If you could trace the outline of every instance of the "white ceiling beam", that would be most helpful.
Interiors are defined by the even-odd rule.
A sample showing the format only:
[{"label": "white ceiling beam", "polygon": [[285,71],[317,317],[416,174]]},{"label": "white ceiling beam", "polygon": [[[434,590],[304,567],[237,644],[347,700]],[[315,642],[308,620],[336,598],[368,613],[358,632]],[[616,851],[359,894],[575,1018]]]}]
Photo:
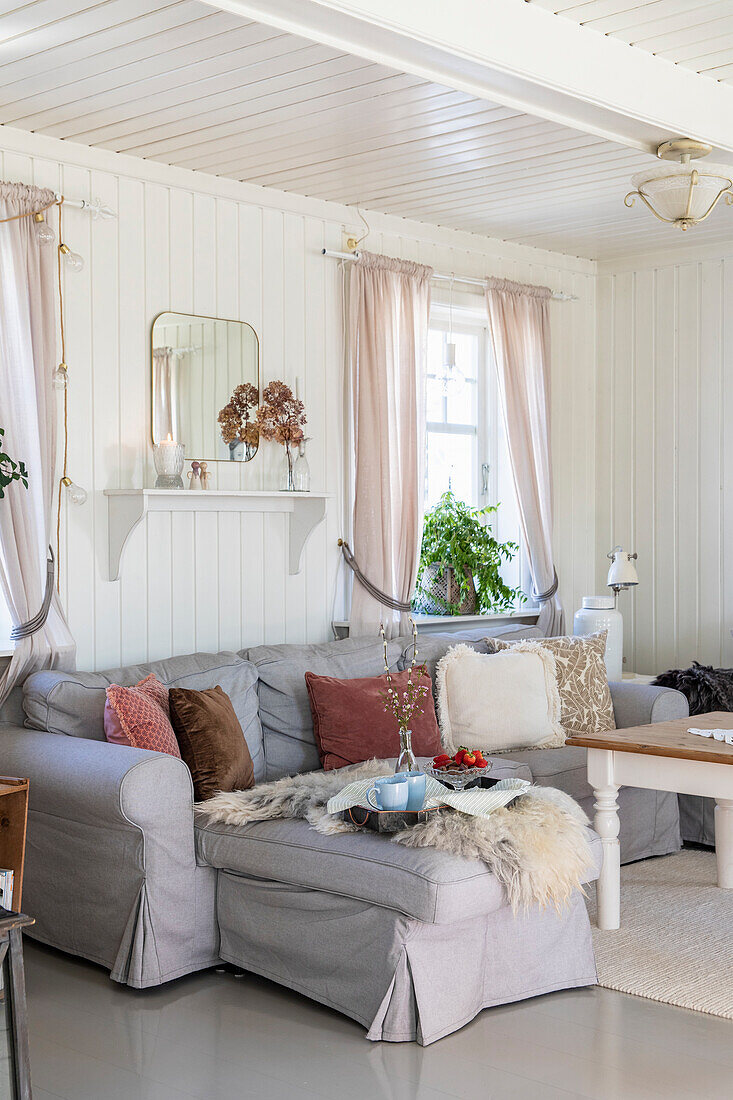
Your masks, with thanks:
[{"label": "white ceiling beam", "polygon": [[203,0],[212,7],[231,12],[473,95],[649,152],[668,137],[689,136],[705,141],[724,154],[717,159],[733,162],[733,89],[530,4],[493,0],[323,0]]}]

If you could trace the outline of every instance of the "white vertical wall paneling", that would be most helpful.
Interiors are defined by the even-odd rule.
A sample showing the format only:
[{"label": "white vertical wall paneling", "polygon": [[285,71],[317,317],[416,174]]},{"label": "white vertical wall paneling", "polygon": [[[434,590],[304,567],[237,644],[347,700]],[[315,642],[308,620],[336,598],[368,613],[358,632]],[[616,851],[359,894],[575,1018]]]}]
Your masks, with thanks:
[{"label": "white vertical wall paneling", "polygon": [[[193,595],[195,591],[196,567],[194,552],[194,515],[189,513],[174,513],[171,517],[171,585],[174,596],[171,608],[172,653],[184,654],[196,650],[196,604]],[[170,192],[169,220],[172,231],[169,236],[170,290],[169,300],[161,305],[161,309],[154,308],[153,315],[165,307],[177,312],[192,314],[194,301],[193,194],[173,188]]]},{"label": "white vertical wall paneling", "polygon": [[[171,630],[173,597],[171,584],[172,528],[170,513],[155,513],[150,515],[146,526],[148,593],[154,595],[147,603],[148,659],[162,659],[173,651],[173,642]],[[145,205],[145,289],[147,318],[159,313],[158,304],[170,302],[170,194],[167,188],[158,186],[146,188]],[[150,394],[145,400],[150,407]]]},{"label": "white vertical wall paneling", "polygon": [[724,427],[722,395],[722,315],[723,262],[708,261],[700,264],[700,335],[698,389],[698,454],[699,490],[696,526],[699,569],[699,609],[697,625],[697,655],[704,663],[717,663],[721,660],[720,625],[723,594],[721,581],[723,560],[722,543],[723,494],[722,489],[723,470],[721,456]]},{"label": "white vertical wall paneling", "polygon": [[[200,649],[238,648],[263,642],[328,638],[332,614],[343,617],[344,576],[336,541],[342,530],[342,502],[345,485],[342,278],[338,263],[321,258],[320,248],[341,249],[344,220],[339,206],[331,217],[298,207],[298,199],[283,195],[281,209],[265,191],[262,203],[237,200],[229,183],[191,174],[188,188],[176,170],[163,174],[140,161],[140,174],[131,174],[129,160],[94,157],[108,167],[89,169],[84,148],[61,147],[59,161],[5,150],[1,155],[2,177],[50,186],[72,196],[101,195],[119,214],[114,222],[93,222],[79,211],[65,211],[65,238],[88,260],[84,272],[65,277],[70,385],[70,474],[91,492],[87,505],[62,511],[62,593],[79,646],[79,668],[100,668]],[[149,517],[130,537],[119,583],[108,582],[105,488],[151,485],[154,478],[150,445],[150,328],[154,315],[168,309],[249,321],[261,339],[261,383],[281,376],[292,385],[298,375],[307,411],[313,488],[333,492],[326,519],[308,542],[303,573],[291,579],[287,572],[286,522],[283,516],[158,515]],[[553,304],[553,388],[571,398],[552,418],[561,440],[555,463],[555,485],[571,484],[556,503],[557,559],[568,612],[587,588],[582,539],[594,540],[595,523],[587,455],[593,453],[594,416],[585,417],[593,380],[584,373],[592,358],[594,294],[592,274],[567,274],[568,259],[558,256],[558,269],[509,247],[477,237],[474,249],[450,243],[445,230],[405,223],[405,233],[373,231],[368,247],[470,275],[493,273],[567,289],[581,295],[579,304]],[[216,466],[218,484],[262,489],[276,485],[282,450],[264,442],[253,463]]]},{"label": "white vertical wall paneling", "polygon": [[677,530],[677,440],[676,431],[677,413],[676,356],[677,334],[676,318],[678,306],[676,268],[671,267],[658,270],[656,276],[654,316],[650,320],[655,329],[655,433],[654,437],[655,557],[646,567],[639,561],[640,579],[653,584],[655,593],[654,652],[638,655],[639,667],[650,671],[662,670],[675,665],[677,658],[677,593],[675,581],[678,565]]},{"label": "white vertical wall paneling", "polygon": [[699,436],[700,316],[700,271],[698,263],[681,265],[678,274],[678,344],[677,367],[678,407],[677,427],[678,445],[678,465],[677,540],[678,551],[677,594],[678,618],[677,660],[687,664],[698,652],[699,582],[698,535],[697,525],[700,478],[699,459]]},{"label": "white vertical wall paneling", "polygon": [[[621,599],[625,622],[630,619],[633,623],[637,652],[654,653],[654,588],[649,567],[655,558],[654,535],[655,525],[654,468],[655,411],[654,404],[655,362],[654,352],[655,326],[642,323],[644,317],[652,317],[656,274],[653,270],[635,273],[633,308],[633,391],[629,409],[631,416],[634,481],[633,520],[629,538],[634,540],[624,547],[638,553],[641,583],[631,596],[623,595]],[[627,667],[634,667],[627,654]]]},{"label": "white vertical wall paneling", "polygon": [[721,544],[721,584],[722,590],[720,632],[721,662],[726,666],[733,664],[733,639],[730,634],[733,623],[733,579],[731,575],[730,560],[733,544],[733,433],[728,429],[733,420],[733,372],[728,365],[733,362],[733,324],[727,319],[733,316],[733,266],[727,259],[722,266],[721,277],[721,294],[722,320],[720,336],[721,345],[720,356],[722,383],[721,479],[722,491]]},{"label": "white vertical wall paneling", "polygon": [[[597,556],[615,540],[639,552],[639,588],[620,597],[625,620],[627,666],[646,673],[687,665],[694,659],[716,665],[732,663],[733,594],[726,564],[733,548],[733,453],[728,426],[733,408],[732,362],[733,340],[725,316],[733,306],[730,260],[721,257],[601,275],[598,290],[597,507]],[[614,411],[610,423],[606,408],[612,395]],[[610,528],[602,517],[610,511]]]}]

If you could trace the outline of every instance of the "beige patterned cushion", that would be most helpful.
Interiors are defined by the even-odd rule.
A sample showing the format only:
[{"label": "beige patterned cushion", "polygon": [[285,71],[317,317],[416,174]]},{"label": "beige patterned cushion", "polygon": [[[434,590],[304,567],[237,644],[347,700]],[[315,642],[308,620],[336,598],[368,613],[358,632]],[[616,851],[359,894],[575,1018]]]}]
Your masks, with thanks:
[{"label": "beige patterned cushion", "polygon": [[555,656],[558,686],[561,703],[561,722],[566,732],[580,733],[599,732],[616,728],[613,708],[604,659],[607,631],[581,637],[556,637],[512,643],[493,638],[485,639],[490,653],[510,649],[521,652],[532,651],[539,647],[549,650]]}]

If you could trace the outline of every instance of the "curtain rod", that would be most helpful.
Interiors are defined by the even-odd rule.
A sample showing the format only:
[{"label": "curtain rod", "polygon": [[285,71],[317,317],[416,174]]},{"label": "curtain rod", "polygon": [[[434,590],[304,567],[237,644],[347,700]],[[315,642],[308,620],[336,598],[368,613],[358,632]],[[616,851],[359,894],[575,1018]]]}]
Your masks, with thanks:
[{"label": "curtain rod", "polygon": [[64,196],[59,192],[55,192],[55,201],[59,203],[63,200],[64,206],[88,211],[92,215],[94,219],[100,218],[105,219],[114,218],[117,216],[114,210],[98,198],[92,201],[83,199],[70,199]]},{"label": "curtain rod", "polygon": [[[477,286],[485,288],[487,280],[478,278],[465,276],[456,276],[449,274],[442,274],[434,272],[432,276],[433,280],[445,281]],[[334,251],[323,248],[322,255],[348,261],[354,261],[358,258],[359,253],[342,252]],[[574,302],[579,300],[577,296],[560,291],[550,293],[553,300]]]}]

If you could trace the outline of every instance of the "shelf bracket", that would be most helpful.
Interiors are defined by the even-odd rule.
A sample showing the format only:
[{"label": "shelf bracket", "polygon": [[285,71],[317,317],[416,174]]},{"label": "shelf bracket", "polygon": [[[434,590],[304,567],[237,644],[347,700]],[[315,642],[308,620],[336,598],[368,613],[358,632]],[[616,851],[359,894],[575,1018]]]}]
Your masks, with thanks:
[{"label": "shelf bracket", "polygon": [[326,509],[326,499],[322,497],[310,497],[304,494],[301,498],[294,502],[294,509],[289,515],[289,575],[298,575],[302,568],[302,557],[305,544],[315,528],[324,518]]}]

